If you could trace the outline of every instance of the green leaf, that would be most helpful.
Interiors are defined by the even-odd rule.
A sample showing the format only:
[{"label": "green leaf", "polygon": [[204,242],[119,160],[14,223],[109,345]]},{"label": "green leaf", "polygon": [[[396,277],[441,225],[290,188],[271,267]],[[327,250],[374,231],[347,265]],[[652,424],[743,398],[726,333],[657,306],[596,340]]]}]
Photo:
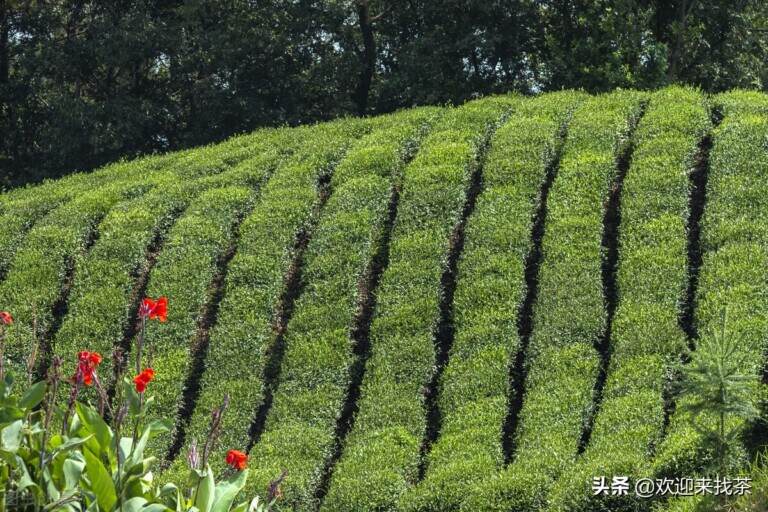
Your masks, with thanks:
[{"label": "green leaf", "polygon": [[154,504],[148,505],[141,510],[141,512],[175,512],[172,508],[167,507],[161,503],[152,503]]},{"label": "green leaf", "polygon": [[121,437],[119,444],[119,455],[121,463],[125,463],[124,462],[130,453],[132,448],[133,442],[132,438],[128,437]]},{"label": "green leaf", "polygon": [[21,475],[17,482],[16,487],[19,492],[31,487],[39,487],[34,481],[29,474],[27,467],[24,460],[19,456],[17,455],[15,456],[16,460],[16,470],[20,472]]},{"label": "green leaf", "polygon": [[197,489],[194,502],[195,506],[202,512],[211,512],[211,507],[213,506],[215,494],[215,484],[212,470],[207,466],[205,475],[199,483]]},{"label": "green leaf", "polygon": [[19,448],[21,442],[23,421],[21,420],[17,420],[2,429],[2,433],[0,435],[0,448],[11,453],[16,453]]},{"label": "green leaf", "polygon": [[165,483],[160,490],[160,496],[176,494],[179,491],[178,486],[173,483]]},{"label": "green leaf", "polygon": [[19,406],[26,410],[30,410],[37,406],[44,398],[46,390],[46,381],[41,381],[36,383],[26,390],[20,399]]},{"label": "green leaf", "polygon": [[127,464],[126,472],[126,476],[137,476],[141,477],[149,472],[151,468],[157,460],[157,458],[153,456],[143,459],[132,465]]},{"label": "green leaf", "polygon": [[0,396],[3,400],[7,399],[10,395],[12,388],[14,380],[12,374],[6,372],[4,380],[0,384]]},{"label": "green leaf", "polygon": [[56,447],[53,453],[53,457],[57,456],[58,454],[67,452],[72,450],[84,444],[91,439],[94,435],[90,435],[84,438],[76,438],[78,437],[69,438],[63,443]]},{"label": "green leaf", "polygon": [[8,406],[2,406],[0,409],[0,425],[3,424],[10,423],[18,419],[22,419],[24,416],[23,410],[16,407]]},{"label": "green leaf", "polygon": [[144,451],[150,438],[154,437],[158,433],[168,432],[170,429],[170,423],[165,420],[157,420],[151,422],[144,430],[140,438],[126,462],[126,471],[130,471],[130,467],[140,463],[144,457]]},{"label": "green leaf", "polygon": [[86,472],[89,478],[91,490],[95,495],[102,510],[111,510],[115,505],[117,501],[117,496],[114,484],[110,474],[104,466],[101,460],[90,451],[85,449],[84,454],[86,462]]},{"label": "green leaf", "polygon": [[141,512],[174,512],[174,510],[162,504],[151,504],[141,509]]},{"label": "green leaf", "polygon": [[70,457],[65,460],[62,467],[65,481],[65,490],[75,489],[77,488],[85,466],[85,461],[75,459]]},{"label": "green leaf", "polygon": [[247,480],[249,470],[246,469],[221,482],[216,486],[215,491],[214,506],[211,512],[228,512],[234,500],[243,488]]},{"label": "green leaf", "polygon": [[103,452],[110,453],[112,445],[112,432],[110,428],[104,421],[95,409],[78,402],[76,406],[77,413],[81,420],[84,427],[94,435]]},{"label": "green leaf", "polygon": [[134,385],[128,377],[125,377],[123,382],[124,390],[124,396],[127,398],[129,406],[129,411],[131,416],[137,416],[141,411],[141,404],[140,395],[135,389]]},{"label": "green leaf", "polygon": [[146,499],[142,497],[133,497],[126,501],[121,505],[121,512],[136,512],[146,510],[144,507],[147,503]]},{"label": "green leaf", "polygon": [[38,477],[41,481],[41,487],[46,489],[47,494],[49,499],[53,501],[60,500],[61,494],[53,478],[51,468],[52,470],[52,465],[50,464],[46,466],[43,472],[42,478]]}]

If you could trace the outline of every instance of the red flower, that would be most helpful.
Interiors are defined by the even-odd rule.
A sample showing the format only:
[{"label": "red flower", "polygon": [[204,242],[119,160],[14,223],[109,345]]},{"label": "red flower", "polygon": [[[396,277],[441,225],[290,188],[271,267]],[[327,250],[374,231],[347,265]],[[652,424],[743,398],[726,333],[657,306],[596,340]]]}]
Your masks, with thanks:
[{"label": "red flower", "polygon": [[10,313],[6,311],[0,311],[0,323],[7,326],[13,324],[13,319]]},{"label": "red flower", "polygon": [[157,319],[161,322],[165,322],[167,319],[167,307],[168,299],[164,296],[157,299],[157,301],[147,297],[143,301],[139,310],[139,314],[141,318]]},{"label": "red flower", "polygon": [[154,379],[155,373],[152,368],[145,368],[140,374],[136,376],[133,380],[137,392],[142,393],[146,390],[148,383]]},{"label": "red flower", "polygon": [[80,378],[86,386],[91,386],[93,382],[93,378],[97,367],[101,363],[103,358],[99,353],[95,352],[82,351],[78,353],[78,366],[75,374],[71,379],[72,383],[77,383]]},{"label": "red flower", "polygon": [[237,450],[228,450],[226,457],[226,463],[239,471],[241,471],[245,469],[247,465],[247,461],[248,457],[245,453]]}]

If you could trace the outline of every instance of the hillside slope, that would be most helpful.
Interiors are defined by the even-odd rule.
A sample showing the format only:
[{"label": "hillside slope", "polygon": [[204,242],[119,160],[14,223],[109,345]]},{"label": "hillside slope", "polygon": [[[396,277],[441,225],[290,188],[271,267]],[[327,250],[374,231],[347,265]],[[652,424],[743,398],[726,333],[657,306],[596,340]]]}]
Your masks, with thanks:
[{"label": "hillside slope", "polygon": [[[739,91],[708,97],[693,89],[669,88],[654,93],[623,91],[597,96],[565,91],[536,97],[500,96],[477,100],[455,108],[419,108],[374,118],[344,120],[293,129],[265,129],[212,146],[129,162],[0,195],[0,307],[16,316],[6,348],[7,365],[22,373],[29,349],[39,339],[42,373],[54,353],[71,362],[78,349],[131,351],[139,303],[144,296],[169,296],[168,323],[152,325],[147,340],[157,374],[155,415],[175,419],[174,433],[153,443],[167,461],[165,477],[183,475],[189,443],[206,435],[211,410],[228,394],[231,402],[213,461],[221,467],[227,448],[247,449],[252,459],[248,493],[259,494],[282,469],[288,470],[281,507],[299,510],[517,510],[651,510],[654,499],[592,494],[593,476],[663,477],[696,476],[711,455],[678,402],[671,371],[719,327],[722,306],[728,305],[731,335],[738,336],[745,374],[762,376],[768,331],[768,179],[768,95]],[[101,378],[111,386],[114,374],[105,359]]]}]

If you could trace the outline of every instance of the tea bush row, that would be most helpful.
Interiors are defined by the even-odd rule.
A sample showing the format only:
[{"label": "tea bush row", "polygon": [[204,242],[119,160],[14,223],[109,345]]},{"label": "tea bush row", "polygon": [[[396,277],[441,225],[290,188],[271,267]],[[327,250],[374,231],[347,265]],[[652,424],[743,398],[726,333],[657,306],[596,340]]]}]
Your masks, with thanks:
[{"label": "tea bush row", "polygon": [[654,94],[636,132],[636,144],[621,194],[621,223],[619,227],[619,257],[617,279],[619,301],[613,322],[611,337],[611,358],[601,406],[596,418],[589,445],[576,463],[564,469],[561,478],[551,491],[549,509],[556,510],[588,511],[602,509],[635,511],[650,501],[630,494],[624,496],[594,495],[590,485],[594,476],[630,475],[634,479],[649,476],[649,451],[661,434],[664,418],[664,387],[671,367],[686,349],[687,339],[679,323],[688,281],[688,265],[686,223],[689,216],[689,196],[694,191],[688,175],[696,170],[699,144],[711,126],[709,113],[701,92],[675,87]]},{"label": "tea bush row", "polygon": [[[724,119],[714,132],[707,184],[707,200],[702,221],[702,245],[704,253],[697,299],[696,321],[701,339],[707,339],[722,328],[722,311],[727,306],[729,319],[726,336],[737,341],[737,350],[732,359],[740,361],[740,371],[758,380],[763,371],[768,335],[768,307],[765,298],[768,293],[764,272],[768,261],[768,236],[764,227],[768,224],[768,186],[765,179],[768,160],[765,143],[768,138],[768,102],[763,94],[744,92],[734,92],[716,96],[714,102],[722,105]],[[654,471],[663,476],[694,475],[716,456],[703,441],[701,435],[690,423],[690,414],[684,410],[683,403],[690,398],[683,397],[671,419],[668,435],[661,446],[654,462]],[[705,419],[714,423],[714,417]]]},{"label": "tea bush row", "polygon": [[587,99],[576,110],[570,125],[559,170],[551,189],[542,248],[538,298],[534,308],[534,326],[526,357],[527,374],[523,404],[515,431],[513,461],[506,469],[472,490],[463,507],[469,511],[489,506],[496,510],[538,511],[545,503],[547,491],[564,467],[576,458],[581,435],[591,408],[600,359],[594,345],[604,331],[606,324],[606,305],[604,301],[601,265],[603,222],[608,197],[618,172],[617,161],[628,143],[627,134],[640,112],[642,95],[634,92],[617,92]]},{"label": "tea bush row", "polygon": [[499,470],[504,464],[501,429],[508,412],[509,382],[509,366],[520,346],[517,321],[518,313],[526,293],[525,264],[531,250],[531,229],[548,173],[562,145],[561,132],[576,104],[584,98],[580,93],[552,94],[519,103],[509,121],[496,132],[483,173],[483,190],[467,225],[465,246],[458,268],[458,279],[454,302],[455,338],[440,386],[439,405],[442,416],[440,436],[429,452],[425,480],[404,494],[399,507],[406,510],[451,510],[457,508],[470,489],[484,479],[489,472]]},{"label": "tea bush row", "polygon": [[253,491],[260,490],[284,468],[291,476],[283,486],[285,506],[310,510],[325,465],[333,454],[337,419],[345,405],[345,397],[357,356],[352,331],[365,294],[376,292],[367,288],[375,257],[382,249],[386,233],[390,199],[402,176],[402,167],[417,149],[419,140],[440,110],[431,108],[414,110],[377,119],[375,130],[356,144],[334,170],[330,186],[331,195],[321,214],[306,251],[302,268],[302,292],[296,303],[284,339],[285,352],[280,370],[279,385],[276,389],[264,432],[250,455],[260,463],[252,478]]},{"label": "tea bush row", "polygon": [[435,359],[434,330],[439,319],[440,281],[446,265],[452,232],[462,214],[474,173],[478,171],[484,141],[516,101],[515,97],[499,97],[469,103],[457,109],[448,111],[424,141],[416,157],[405,170],[402,192],[390,245],[389,262],[377,291],[377,305],[370,331],[371,353],[363,380],[356,419],[339,462],[336,466],[323,507],[326,511],[391,509],[409,484],[415,480],[421,445],[426,430],[426,415],[422,389],[430,379]]},{"label": "tea bush row", "polygon": [[251,425],[263,396],[264,362],[268,356],[275,333],[274,328],[280,314],[277,308],[284,291],[285,278],[298,249],[297,236],[314,224],[320,200],[320,183],[334,168],[354,141],[370,130],[370,122],[349,120],[320,125],[310,129],[299,148],[276,169],[264,187],[254,209],[241,224],[237,252],[229,265],[216,325],[212,330],[200,386],[201,392],[187,429],[182,454],[168,472],[168,479],[185,471],[184,454],[193,439],[205,439],[210,421],[210,411],[221,404],[225,393],[230,396],[230,406],[223,418],[221,436],[213,461],[221,461],[227,448],[238,447],[244,451],[249,442]]}]

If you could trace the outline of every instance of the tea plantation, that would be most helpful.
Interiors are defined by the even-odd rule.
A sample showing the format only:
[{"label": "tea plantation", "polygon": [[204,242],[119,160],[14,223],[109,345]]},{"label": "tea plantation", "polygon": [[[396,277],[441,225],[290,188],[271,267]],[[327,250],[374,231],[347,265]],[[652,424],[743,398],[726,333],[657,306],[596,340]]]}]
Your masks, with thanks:
[{"label": "tea plantation", "polygon": [[[593,492],[593,477],[667,478],[700,476],[714,455],[693,423],[675,384],[700,343],[720,329],[722,307],[728,305],[730,335],[737,337],[741,371],[759,381],[765,375],[768,333],[768,95],[741,91],[710,95],[675,86],[655,92],[621,91],[594,96],[571,90],[534,97],[494,96],[455,107],[422,107],[374,118],[348,119],[297,128],[264,129],[211,146],[127,162],[0,195],[0,308],[14,313],[5,348],[6,365],[23,373],[30,348],[38,346],[41,374],[54,354],[69,362],[78,350],[131,350],[142,297],[168,296],[168,321],[148,328],[145,346],[156,373],[152,416],[174,419],[175,429],[150,447],[163,461],[161,478],[184,477],[189,444],[205,438],[212,411],[227,393],[230,401],[212,463],[223,470],[225,450],[236,447],[250,454],[248,494],[259,494],[285,469],[279,510],[340,511],[650,511],[682,506],[679,499]],[[732,441],[746,468],[756,449],[768,442],[765,432],[745,423],[746,435]],[[98,371],[108,388],[115,386],[111,361],[106,359]]]}]

